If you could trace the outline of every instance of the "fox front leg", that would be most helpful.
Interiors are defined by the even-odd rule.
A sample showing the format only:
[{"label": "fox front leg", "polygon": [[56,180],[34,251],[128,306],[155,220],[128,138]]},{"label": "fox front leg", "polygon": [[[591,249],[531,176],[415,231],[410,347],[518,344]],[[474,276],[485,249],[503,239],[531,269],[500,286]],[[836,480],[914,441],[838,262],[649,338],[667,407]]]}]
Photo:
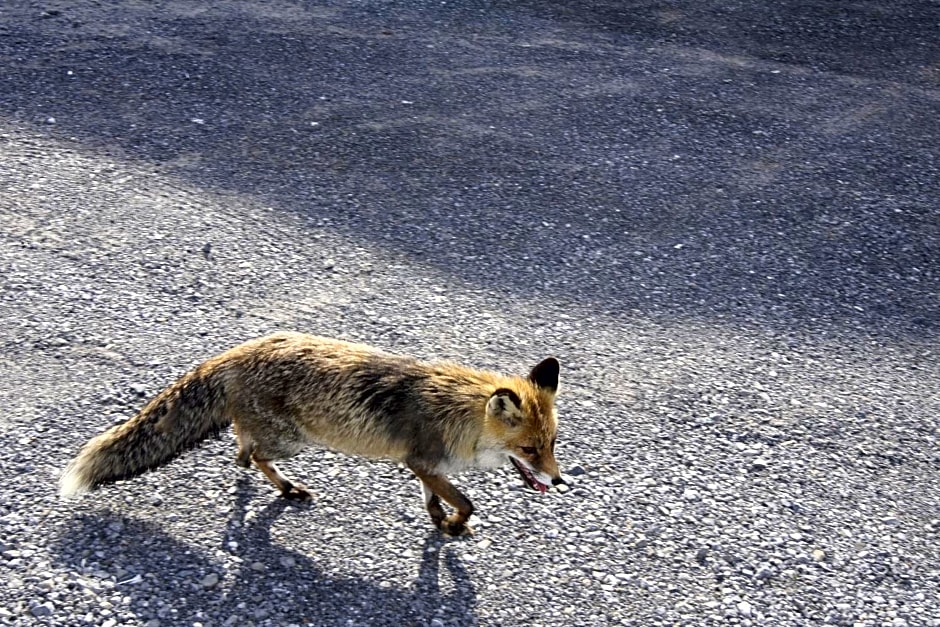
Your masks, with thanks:
[{"label": "fox front leg", "polygon": [[[435,526],[444,533],[451,536],[472,535],[474,530],[466,523],[474,510],[473,506],[469,499],[456,489],[444,476],[423,472],[412,468],[420,480],[427,510]],[[455,512],[446,517],[441,502],[442,498],[448,503],[455,508]]]}]

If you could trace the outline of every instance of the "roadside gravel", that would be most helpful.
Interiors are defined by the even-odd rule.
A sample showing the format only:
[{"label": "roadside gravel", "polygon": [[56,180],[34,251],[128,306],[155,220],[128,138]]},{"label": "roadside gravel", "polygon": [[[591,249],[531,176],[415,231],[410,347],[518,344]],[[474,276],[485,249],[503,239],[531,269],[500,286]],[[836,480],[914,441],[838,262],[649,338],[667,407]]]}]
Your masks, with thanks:
[{"label": "roadside gravel", "polygon": [[[937,184],[940,135],[935,2],[763,6],[597,2],[576,11],[564,3],[161,3],[105,6],[13,1],[0,10],[0,392],[0,625],[797,625],[940,626],[940,376]],[[152,474],[64,503],[54,492],[59,471],[86,439],[128,416],[188,367],[238,342],[280,328],[351,338],[422,357],[521,372],[550,353],[563,361],[558,457],[572,484],[568,493],[529,494],[510,469],[462,474],[454,480],[478,506],[473,538],[445,540],[430,528],[414,477],[396,466],[310,450],[284,466],[318,496],[302,507],[280,501],[262,475],[237,468],[230,433]]]}]

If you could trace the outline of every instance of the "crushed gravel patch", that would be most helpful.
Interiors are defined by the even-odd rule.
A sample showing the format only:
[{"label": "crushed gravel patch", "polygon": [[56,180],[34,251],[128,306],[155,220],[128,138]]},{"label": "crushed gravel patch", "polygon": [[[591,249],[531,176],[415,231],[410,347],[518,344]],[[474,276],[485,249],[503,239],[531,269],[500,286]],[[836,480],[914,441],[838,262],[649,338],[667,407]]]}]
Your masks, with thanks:
[{"label": "crushed gravel patch", "polygon": [[[743,625],[940,626],[940,403],[938,159],[937,6],[930,2],[800,5],[565,3],[163,3],[106,6],[15,1],[0,10],[0,364],[0,625]],[[236,467],[230,432],[152,473],[70,502],[58,499],[55,483],[62,468],[86,439],[119,422],[194,364],[245,339],[282,328],[363,341],[421,357],[522,372],[550,353],[563,362],[558,457],[571,488],[539,496],[524,490],[512,469],[467,472],[454,479],[477,507],[472,538],[445,539],[430,527],[415,478],[396,466],[311,449],[283,465],[317,495],[310,504],[288,504],[259,473]]]}]

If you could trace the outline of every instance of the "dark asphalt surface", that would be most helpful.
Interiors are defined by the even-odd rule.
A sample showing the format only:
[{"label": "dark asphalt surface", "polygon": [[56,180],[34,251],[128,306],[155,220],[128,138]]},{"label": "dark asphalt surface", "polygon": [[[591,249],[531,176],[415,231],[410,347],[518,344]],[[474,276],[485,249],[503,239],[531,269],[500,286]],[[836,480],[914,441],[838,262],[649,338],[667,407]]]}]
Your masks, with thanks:
[{"label": "dark asphalt surface", "polygon": [[847,4],[782,3],[776,8],[603,3],[572,10],[567,3],[462,3],[322,5],[167,4],[82,11],[42,4],[7,9],[3,111],[11,122],[39,125],[54,117],[55,134],[83,146],[151,163],[161,172],[213,190],[246,194],[309,219],[329,219],[331,227],[371,247],[389,248],[484,286],[494,283],[519,298],[549,293],[612,310],[671,318],[726,319],[806,329],[829,321],[868,332],[917,334],[937,329],[935,196],[937,175],[938,10],[935,3]]},{"label": "dark asphalt surface", "polygon": [[[0,437],[9,454],[0,461],[1,624],[361,624],[754,624],[939,625],[940,411],[940,5],[935,2],[462,2],[9,2],[0,6]],[[276,329],[294,329],[361,340],[401,352],[521,372],[549,353],[563,360],[561,463],[576,487],[571,494],[529,498],[508,472],[469,473],[458,480],[481,510],[476,539],[443,542],[427,527],[412,478],[393,467],[308,452],[291,469],[322,497],[307,510],[277,504],[260,478],[234,468],[231,441],[215,442],[159,472],[70,504],[54,496],[56,474],[85,439],[128,415],[186,368],[243,339]],[[388,529],[359,525],[375,513]]]}]

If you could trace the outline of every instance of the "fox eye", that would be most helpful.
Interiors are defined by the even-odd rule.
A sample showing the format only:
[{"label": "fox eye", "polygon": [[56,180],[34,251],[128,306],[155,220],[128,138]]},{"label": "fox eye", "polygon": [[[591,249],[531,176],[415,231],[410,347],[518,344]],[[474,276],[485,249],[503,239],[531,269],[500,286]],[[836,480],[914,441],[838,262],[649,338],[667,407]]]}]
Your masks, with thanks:
[{"label": "fox eye", "polygon": [[534,455],[537,453],[537,449],[535,447],[527,446],[521,446],[520,449],[524,454],[529,455]]}]

